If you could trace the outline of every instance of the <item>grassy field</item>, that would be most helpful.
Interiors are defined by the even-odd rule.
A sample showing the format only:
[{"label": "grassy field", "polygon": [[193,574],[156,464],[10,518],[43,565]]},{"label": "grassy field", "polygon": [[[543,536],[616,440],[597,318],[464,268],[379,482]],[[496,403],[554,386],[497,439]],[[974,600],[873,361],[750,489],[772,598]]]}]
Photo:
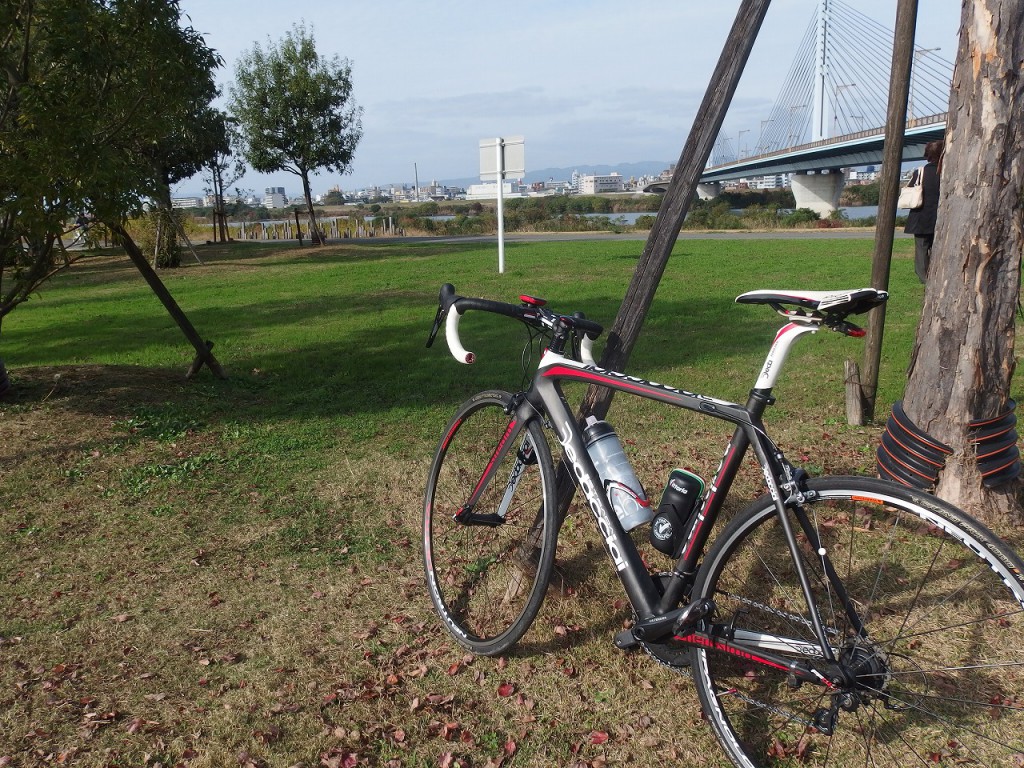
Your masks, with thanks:
[{"label": "grassy field", "polygon": [[[687,680],[639,654],[623,655],[610,640],[630,614],[587,515],[578,508],[566,524],[558,574],[540,618],[517,651],[502,659],[475,659],[460,653],[438,626],[423,587],[418,534],[422,488],[435,440],[455,405],[473,390],[518,387],[524,334],[499,317],[469,316],[463,338],[480,359],[471,369],[453,362],[443,344],[424,348],[439,285],[450,280],[462,294],[510,300],[526,292],[611,325],[642,242],[510,243],[505,276],[496,275],[493,245],[345,245],[317,249],[252,245],[203,249],[204,266],[190,265],[162,277],[231,376],[182,379],[193,352],[125,257],[97,256],[57,279],[4,322],[1,351],[17,390],[0,404],[0,576],[0,766],[649,765],[674,759],[680,766],[723,762]],[[729,399],[743,400],[780,321],[765,308],[734,305],[734,295],[757,288],[851,288],[869,283],[871,240],[680,241],[671,260],[628,372]],[[815,472],[871,472],[877,429],[845,426],[841,362],[862,356],[861,342],[825,333],[799,346],[766,421],[789,455]],[[609,416],[629,445],[639,475],[656,496],[672,466],[688,466],[709,477],[727,438],[718,425],[619,397]],[[898,240],[893,272],[878,416],[899,396],[923,292],[913,275],[910,241]],[[737,504],[758,492],[752,471],[735,485]],[[652,568],[670,564],[650,549]]]}]

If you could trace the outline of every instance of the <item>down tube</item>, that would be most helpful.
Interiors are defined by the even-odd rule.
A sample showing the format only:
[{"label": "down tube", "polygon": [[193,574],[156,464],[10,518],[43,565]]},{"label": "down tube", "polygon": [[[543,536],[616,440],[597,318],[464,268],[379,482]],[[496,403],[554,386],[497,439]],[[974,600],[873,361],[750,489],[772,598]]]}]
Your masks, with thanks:
[{"label": "down tube", "polygon": [[749,423],[749,413],[740,406],[596,368],[577,364],[562,363],[543,367],[534,381],[535,389],[552,421],[575,483],[581,490],[598,525],[605,547],[637,615],[641,619],[661,614],[665,609],[659,608],[660,596],[632,540],[623,529],[610,505],[599,476],[590,459],[575,419],[559,385],[560,380],[565,379],[603,386],[696,411],[738,423]]}]

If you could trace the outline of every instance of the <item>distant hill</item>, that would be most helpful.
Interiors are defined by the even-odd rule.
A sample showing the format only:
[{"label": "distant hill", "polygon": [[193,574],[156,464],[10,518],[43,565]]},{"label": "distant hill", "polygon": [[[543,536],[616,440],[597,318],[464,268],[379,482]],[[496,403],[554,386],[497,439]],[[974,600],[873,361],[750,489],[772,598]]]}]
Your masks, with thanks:
[{"label": "distant hill", "polygon": [[[642,161],[631,163],[623,163],[615,165],[601,164],[582,164],[574,166],[558,168],[545,168],[527,172],[524,178],[525,183],[531,183],[553,179],[557,181],[568,181],[573,171],[577,171],[585,175],[606,175],[617,172],[625,178],[656,175],[669,167],[670,163],[665,161]],[[441,185],[456,187],[467,187],[481,182],[477,176],[468,178],[439,180]]]}]

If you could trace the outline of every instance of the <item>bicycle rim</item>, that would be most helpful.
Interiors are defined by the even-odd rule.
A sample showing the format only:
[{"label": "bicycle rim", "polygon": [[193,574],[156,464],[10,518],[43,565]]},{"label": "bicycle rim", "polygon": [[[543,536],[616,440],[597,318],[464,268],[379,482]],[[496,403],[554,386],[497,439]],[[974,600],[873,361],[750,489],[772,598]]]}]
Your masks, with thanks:
[{"label": "bicycle rim", "polygon": [[[506,433],[513,418],[505,411],[512,397],[508,393],[492,391],[479,394],[464,403],[450,423],[439,446],[430,471],[424,507],[424,558],[429,592],[440,617],[455,639],[477,654],[494,655],[505,651],[525,634],[540,608],[552,571],[556,541],[554,473],[550,451],[538,420],[531,420]],[[476,515],[493,515],[491,524],[464,524],[455,519],[479,483],[499,443],[506,437],[513,443],[472,510]]]},{"label": "bicycle rim", "polygon": [[[1024,590],[1021,580],[1022,562],[986,528],[954,508],[930,496],[886,482],[864,478],[824,478],[810,483],[820,499],[804,507],[865,628],[859,637],[823,569],[823,558],[802,532],[797,537],[830,645],[850,672],[850,684],[832,691],[816,684],[788,685],[786,672],[700,648],[695,654],[694,675],[704,710],[731,760],[738,766],[891,766],[938,765],[1021,766],[1024,762]],[[804,598],[771,500],[764,496],[741,513],[718,538],[697,575],[696,594],[710,596],[716,603],[715,631],[794,659],[821,657]]]}]

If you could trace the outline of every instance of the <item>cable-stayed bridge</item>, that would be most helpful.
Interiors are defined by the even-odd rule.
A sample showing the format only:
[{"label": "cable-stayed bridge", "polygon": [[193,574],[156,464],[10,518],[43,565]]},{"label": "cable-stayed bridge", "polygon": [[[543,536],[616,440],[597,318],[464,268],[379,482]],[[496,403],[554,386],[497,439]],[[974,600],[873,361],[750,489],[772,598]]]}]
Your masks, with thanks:
[{"label": "cable-stayed bridge", "polygon": [[[786,78],[768,115],[756,127],[738,131],[735,135],[720,134],[699,190],[703,197],[713,197],[724,181],[789,173],[798,205],[826,214],[836,209],[844,178],[840,169],[881,163],[893,44],[893,31],[840,0],[822,0],[807,27]],[[922,159],[925,144],[944,135],[953,68],[953,61],[940,57],[938,48],[914,48],[903,156],[904,161]]]}]

